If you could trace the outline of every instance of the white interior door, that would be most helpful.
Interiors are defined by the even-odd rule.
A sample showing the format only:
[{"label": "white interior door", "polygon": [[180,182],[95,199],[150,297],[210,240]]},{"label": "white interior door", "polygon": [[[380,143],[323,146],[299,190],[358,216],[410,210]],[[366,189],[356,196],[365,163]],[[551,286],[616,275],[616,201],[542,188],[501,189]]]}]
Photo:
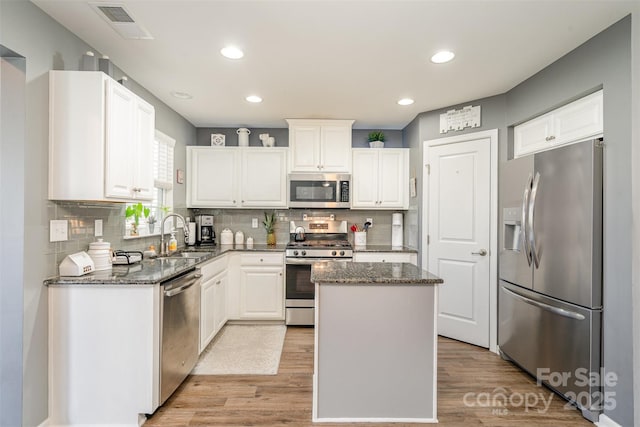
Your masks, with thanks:
[{"label": "white interior door", "polygon": [[491,244],[491,186],[491,142],[488,136],[461,142],[429,147],[427,156],[430,169],[428,192],[428,270],[441,277],[445,283],[439,287],[438,322],[438,334],[484,347],[490,347],[490,296]]}]

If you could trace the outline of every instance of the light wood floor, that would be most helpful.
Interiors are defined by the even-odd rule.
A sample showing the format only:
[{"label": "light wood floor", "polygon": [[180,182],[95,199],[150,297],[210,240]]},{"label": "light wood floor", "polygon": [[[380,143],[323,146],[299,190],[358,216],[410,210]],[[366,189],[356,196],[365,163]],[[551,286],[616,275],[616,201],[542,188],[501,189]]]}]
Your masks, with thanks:
[{"label": "light wood floor", "polygon": [[[313,328],[289,328],[287,331],[278,374],[274,376],[190,376],[166,403],[147,421],[146,426],[344,426],[349,424],[311,423],[313,355]],[[593,426],[574,408],[565,409],[565,402],[545,388],[538,387],[531,378],[509,363],[487,350],[441,337],[438,342],[438,417],[440,426]],[[506,396],[507,406],[497,406],[500,394]],[[528,410],[518,397],[528,397],[531,403]],[[383,423],[369,424],[360,423],[355,426],[383,426]],[[391,426],[424,426],[425,424],[396,424]],[[541,397],[551,404],[546,412]],[[534,395],[539,401],[534,405]]]}]

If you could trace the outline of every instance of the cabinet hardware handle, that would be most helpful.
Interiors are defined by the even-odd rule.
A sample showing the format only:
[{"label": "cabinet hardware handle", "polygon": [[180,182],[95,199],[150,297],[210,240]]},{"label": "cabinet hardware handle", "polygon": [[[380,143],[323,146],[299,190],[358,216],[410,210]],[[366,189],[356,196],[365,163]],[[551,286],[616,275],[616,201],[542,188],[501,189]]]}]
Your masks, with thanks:
[{"label": "cabinet hardware handle", "polygon": [[236,202],[236,200],[233,200],[234,205]]},{"label": "cabinet hardware handle", "polygon": [[555,139],[556,137],[552,135],[550,136],[548,136],[544,139],[547,141],[551,141]]},{"label": "cabinet hardware handle", "polygon": [[216,286],[217,285],[221,284],[221,280],[219,280],[216,282]]},{"label": "cabinet hardware handle", "polygon": [[260,262],[263,262],[263,259],[260,259]]}]

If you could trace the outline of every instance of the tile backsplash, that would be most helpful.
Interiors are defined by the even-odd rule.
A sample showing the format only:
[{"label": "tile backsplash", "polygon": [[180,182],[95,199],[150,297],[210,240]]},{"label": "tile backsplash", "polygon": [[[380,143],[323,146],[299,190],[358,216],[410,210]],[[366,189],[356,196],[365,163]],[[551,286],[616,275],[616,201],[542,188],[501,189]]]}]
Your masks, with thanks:
[{"label": "tile backsplash", "polygon": [[[153,236],[125,239],[125,218],[124,214],[125,204],[49,201],[48,206],[48,220],[67,220],[69,224],[68,241],[50,243],[46,252],[48,259],[47,265],[48,276],[58,275],[58,265],[66,255],[81,251],[87,251],[90,243],[96,241],[95,232],[95,220],[99,219],[103,221],[103,240],[110,243],[113,249],[132,250],[143,250],[152,244],[159,248],[160,236]],[[349,226],[355,223],[362,226],[367,218],[373,218],[373,226],[368,232],[367,243],[371,245],[380,244],[390,244],[392,211],[344,210],[345,209],[329,210],[276,209],[277,222],[275,227],[277,243],[286,243],[289,239],[289,220],[302,220],[303,214],[314,216],[327,216],[333,213],[337,220],[346,220]],[[221,231],[225,228],[231,229],[234,233],[239,230],[243,231],[245,238],[252,236],[255,243],[266,243],[266,233],[262,225],[265,211],[270,214],[271,210],[259,209],[254,210],[208,209],[190,209],[182,208],[174,211],[193,220],[196,214],[214,214],[214,227],[218,241]],[[252,218],[258,218],[258,228],[252,228]],[[179,246],[183,246],[182,236],[177,234]],[[349,232],[349,240],[353,242],[353,233]],[[159,223],[155,229],[159,232]]]}]

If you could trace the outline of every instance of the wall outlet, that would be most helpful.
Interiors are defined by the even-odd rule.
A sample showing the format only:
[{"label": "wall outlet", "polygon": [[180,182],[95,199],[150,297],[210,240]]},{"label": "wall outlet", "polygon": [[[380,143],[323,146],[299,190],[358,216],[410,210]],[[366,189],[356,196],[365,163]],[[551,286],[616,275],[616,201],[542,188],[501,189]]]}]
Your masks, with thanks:
[{"label": "wall outlet", "polygon": [[68,220],[50,220],[50,242],[67,241],[68,239]]},{"label": "wall outlet", "polygon": [[366,217],[365,222],[369,222],[370,224],[369,228],[373,228],[373,219],[371,218],[367,218]]},{"label": "wall outlet", "polygon": [[94,236],[99,237],[103,235],[103,220],[101,219],[96,219],[94,223]]},{"label": "wall outlet", "polygon": [[252,228],[258,228],[258,218],[252,218]]}]

